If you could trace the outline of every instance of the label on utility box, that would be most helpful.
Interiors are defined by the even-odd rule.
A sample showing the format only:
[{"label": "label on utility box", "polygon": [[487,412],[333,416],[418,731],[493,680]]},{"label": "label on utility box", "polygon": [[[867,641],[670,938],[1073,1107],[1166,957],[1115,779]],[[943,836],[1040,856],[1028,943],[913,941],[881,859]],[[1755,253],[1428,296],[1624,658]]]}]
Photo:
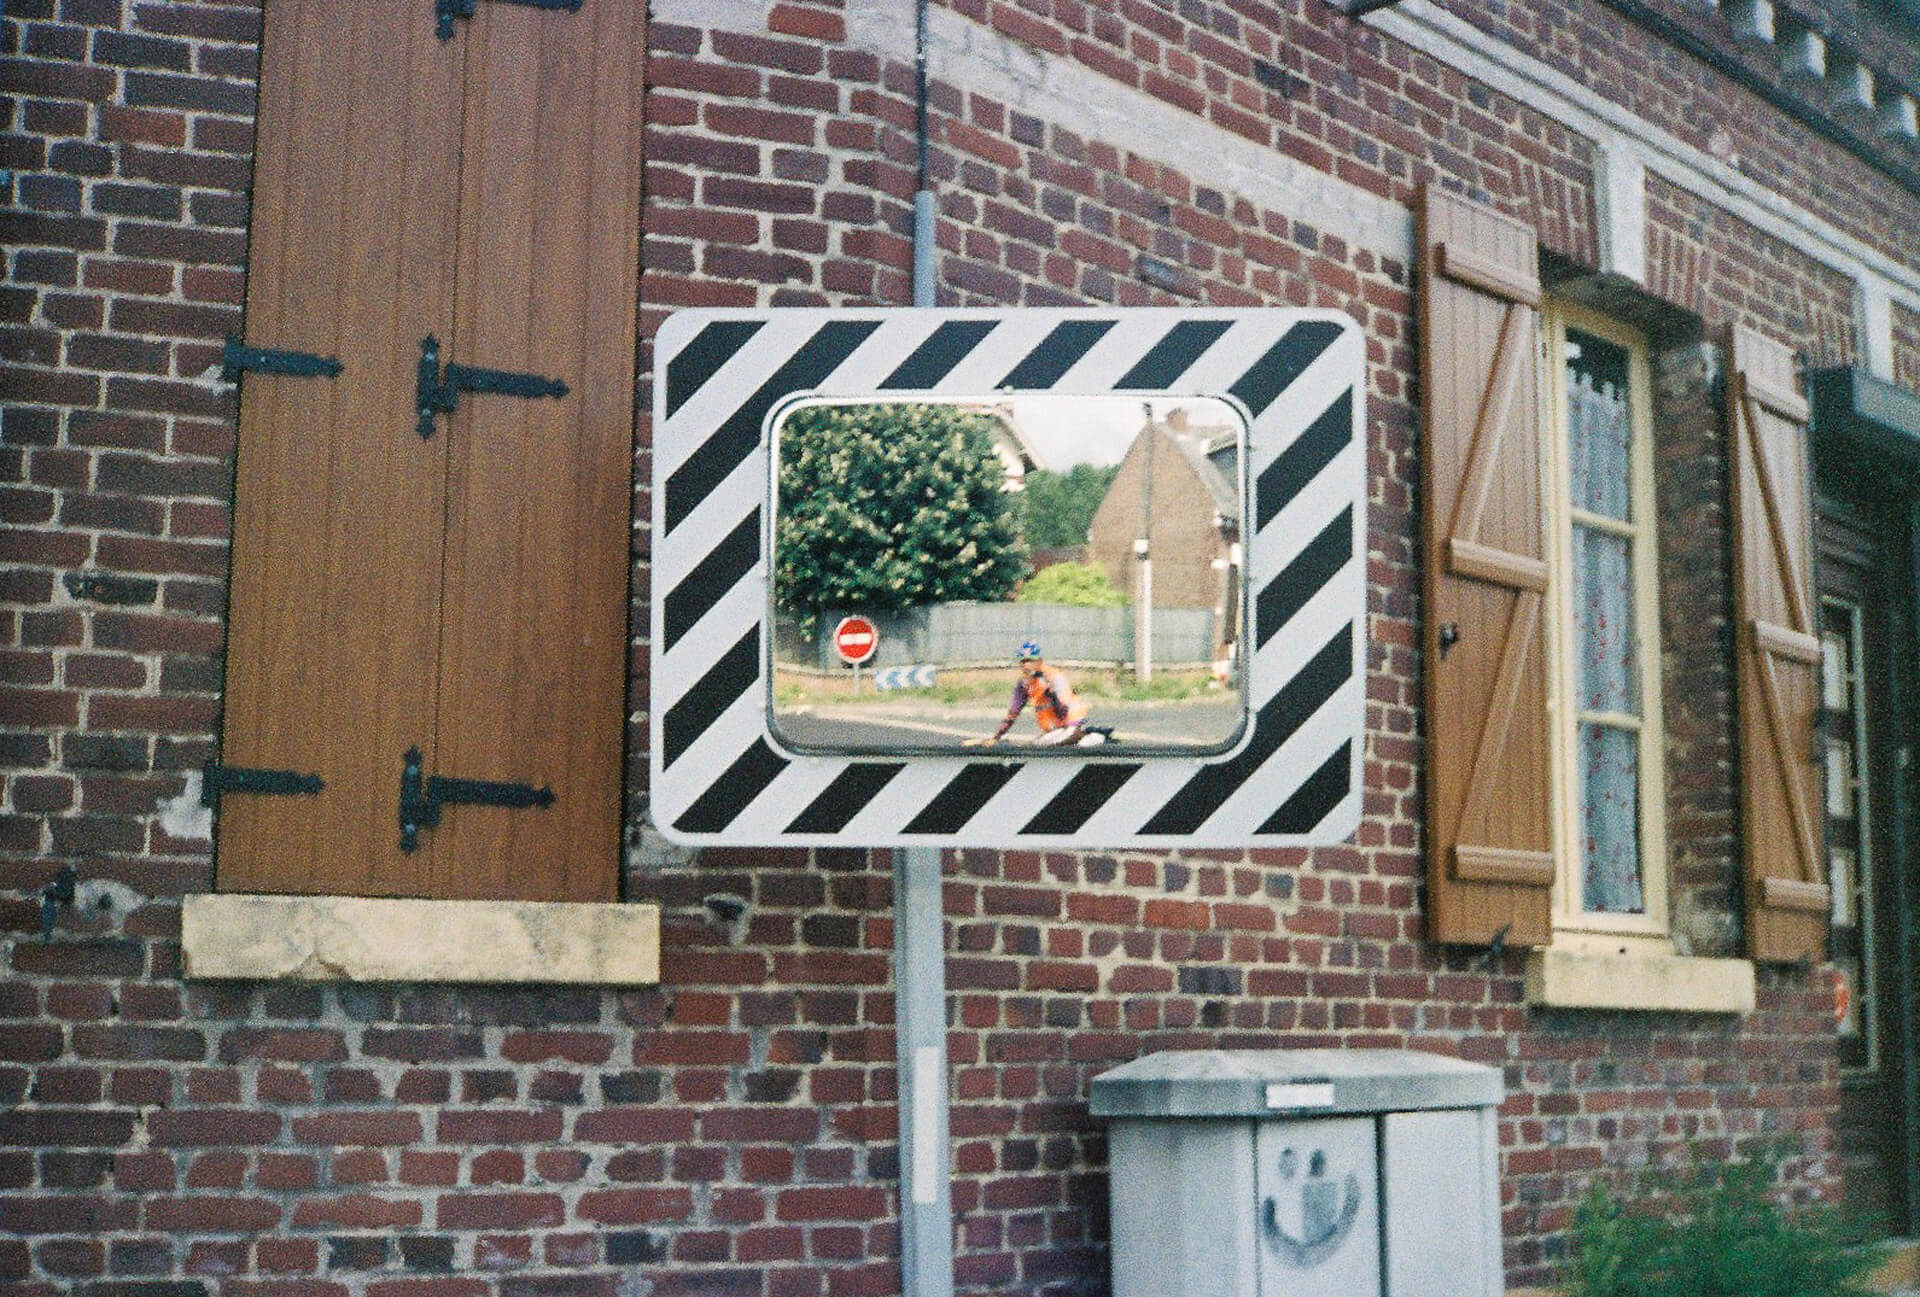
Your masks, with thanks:
[{"label": "label on utility box", "polygon": [[1270,1083],[1265,1088],[1265,1106],[1269,1109],[1306,1109],[1331,1107],[1334,1103],[1334,1087],[1331,1081],[1316,1082]]}]

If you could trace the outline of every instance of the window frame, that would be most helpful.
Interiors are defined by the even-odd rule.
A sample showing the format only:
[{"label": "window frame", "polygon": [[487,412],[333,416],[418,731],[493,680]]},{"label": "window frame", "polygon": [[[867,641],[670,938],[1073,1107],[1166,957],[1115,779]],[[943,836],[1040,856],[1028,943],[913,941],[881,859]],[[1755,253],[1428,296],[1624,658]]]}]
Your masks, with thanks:
[{"label": "window frame", "polygon": [[[1552,819],[1555,874],[1551,904],[1554,946],[1617,953],[1672,954],[1668,847],[1666,831],[1663,692],[1660,623],[1659,543],[1649,351],[1644,335],[1617,320],[1563,300],[1550,298],[1542,302],[1542,462],[1546,542],[1552,604],[1549,618],[1548,707],[1554,800]],[[1629,726],[1615,713],[1587,713],[1576,696],[1572,554],[1574,524],[1599,525],[1610,534],[1627,537],[1631,545],[1639,716]],[[1578,739],[1580,722],[1590,719],[1637,732],[1639,857],[1644,909],[1635,915],[1585,910]],[[1628,355],[1628,393],[1631,422],[1629,524],[1575,511],[1572,500],[1566,344],[1570,328],[1621,347]]]}]

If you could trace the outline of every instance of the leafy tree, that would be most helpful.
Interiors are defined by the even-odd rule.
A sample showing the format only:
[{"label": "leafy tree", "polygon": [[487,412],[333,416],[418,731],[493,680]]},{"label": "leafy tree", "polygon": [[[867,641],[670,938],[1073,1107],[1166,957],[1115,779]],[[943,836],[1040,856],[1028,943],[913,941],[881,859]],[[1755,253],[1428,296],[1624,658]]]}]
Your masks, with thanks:
[{"label": "leafy tree", "polygon": [[1066,562],[1048,566],[1035,573],[1023,586],[1019,595],[1019,602],[1061,604],[1084,607],[1119,607],[1128,604],[1128,598],[1112,585],[1103,568],[1096,564]]},{"label": "leafy tree", "polygon": [[1022,528],[1028,545],[1034,549],[1084,546],[1094,516],[1120,466],[1116,465],[1102,467],[1081,463],[1062,474],[1040,469],[1027,474],[1019,496]]},{"label": "leafy tree", "polygon": [[1003,600],[1025,570],[1025,556],[988,417],[937,404],[806,406],[785,420],[779,431],[778,517],[774,556],[776,605],[795,617],[803,634],[813,634],[823,608],[840,607],[885,612],[956,600]]}]

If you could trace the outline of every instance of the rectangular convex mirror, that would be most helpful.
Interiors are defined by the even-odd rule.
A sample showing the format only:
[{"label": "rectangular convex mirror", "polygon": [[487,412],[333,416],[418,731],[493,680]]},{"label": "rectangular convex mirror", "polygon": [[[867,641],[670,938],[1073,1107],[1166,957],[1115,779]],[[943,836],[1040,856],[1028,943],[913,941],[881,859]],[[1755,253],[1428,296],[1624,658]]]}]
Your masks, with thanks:
[{"label": "rectangular convex mirror", "polygon": [[1366,681],[1365,339],[1344,313],[1308,309],[888,308],[682,310],[663,322],[655,339],[647,571],[649,584],[646,814],[669,837],[689,844],[1002,847],[1303,845],[1344,840],[1359,822]]},{"label": "rectangular convex mirror", "polygon": [[800,752],[937,754],[991,747],[1042,755],[1117,745],[1127,752],[1218,753],[1234,743],[1246,721],[1240,639],[1246,611],[1241,542],[1246,421],[1234,404],[1221,398],[1005,392],[921,400],[804,398],[788,404],[773,417],[770,728],[777,741]]}]

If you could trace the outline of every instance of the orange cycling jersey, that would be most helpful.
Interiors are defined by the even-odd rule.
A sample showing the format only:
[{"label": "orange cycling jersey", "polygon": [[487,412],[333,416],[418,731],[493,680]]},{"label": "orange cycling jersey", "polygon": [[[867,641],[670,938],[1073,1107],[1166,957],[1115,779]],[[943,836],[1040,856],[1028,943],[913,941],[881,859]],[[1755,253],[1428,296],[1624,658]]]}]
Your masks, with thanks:
[{"label": "orange cycling jersey", "polygon": [[1026,705],[1032,704],[1039,728],[1044,732],[1085,721],[1090,711],[1090,706],[1075,695],[1064,673],[1052,667],[1043,666],[1032,675],[1024,675],[1015,685],[1008,713],[1009,724]]}]

